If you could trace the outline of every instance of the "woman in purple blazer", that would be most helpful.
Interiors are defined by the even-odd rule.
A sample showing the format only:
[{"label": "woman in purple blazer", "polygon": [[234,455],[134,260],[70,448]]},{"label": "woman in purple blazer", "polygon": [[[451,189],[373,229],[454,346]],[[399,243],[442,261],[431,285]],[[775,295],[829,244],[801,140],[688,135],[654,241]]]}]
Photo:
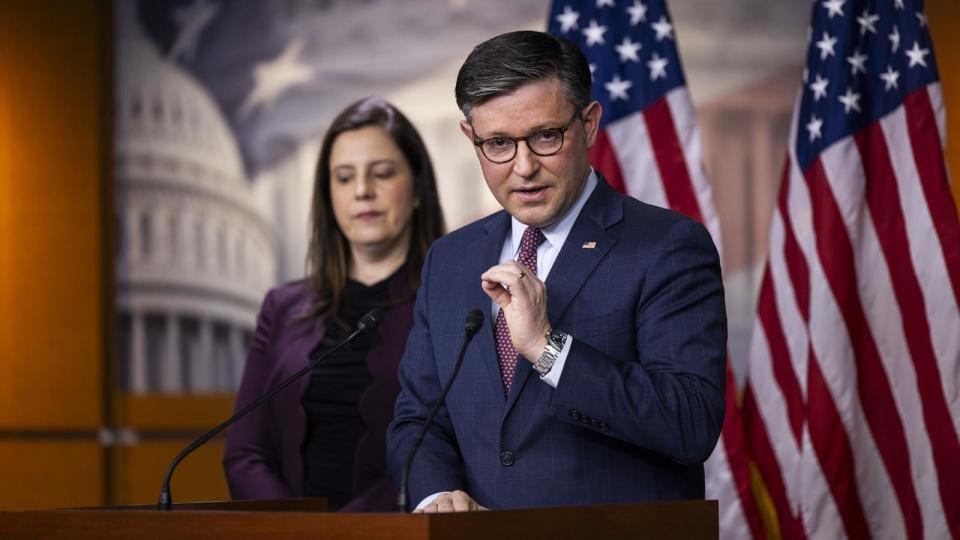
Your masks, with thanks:
[{"label": "woman in purple blazer", "polygon": [[375,306],[386,310],[385,320],[375,332],[365,334],[234,425],[228,433],[224,464],[231,496],[235,499],[265,499],[289,497],[327,497],[331,510],[358,511],[392,510],[396,490],[386,472],[385,431],[393,416],[394,401],[398,392],[397,369],[412,322],[412,308],[426,251],[444,228],[431,161],[418,132],[396,108],[382,99],[368,98],[349,106],[334,120],[323,141],[315,176],[307,278],[272,289],[263,301],[236,404],[238,410],[308,363],[308,353],[316,347],[328,351],[350,332],[358,319]]}]

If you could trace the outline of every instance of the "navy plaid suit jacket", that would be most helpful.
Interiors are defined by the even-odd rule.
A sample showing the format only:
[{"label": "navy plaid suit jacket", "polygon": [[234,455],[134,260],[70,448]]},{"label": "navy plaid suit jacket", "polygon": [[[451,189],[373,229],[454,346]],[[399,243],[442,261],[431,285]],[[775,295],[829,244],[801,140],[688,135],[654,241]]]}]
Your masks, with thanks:
[{"label": "navy plaid suit jacket", "polygon": [[[508,398],[504,396],[489,316],[467,350],[463,366],[415,460],[409,484],[410,501],[414,505],[431,493],[463,489],[482,505],[497,508],[598,504],[670,499],[704,498],[703,464],[715,446],[724,418],[726,322],[720,266],[716,249],[703,226],[675,212],[654,207],[617,194],[601,179],[576,221],[546,281],[550,324],[574,339],[556,390],[538,378],[530,362],[520,359]],[[510,216],[504,210],[440,238],[429,251],[415,308],[415,320],[399,370],[402,388],[388,434],[389,469],[398,483],[405,456],[444,383],[449,380],[464,333],[464,318],[472,308],[490,314],[490,298],[480,289],[480,274],[497,263],[510,224]]]}]

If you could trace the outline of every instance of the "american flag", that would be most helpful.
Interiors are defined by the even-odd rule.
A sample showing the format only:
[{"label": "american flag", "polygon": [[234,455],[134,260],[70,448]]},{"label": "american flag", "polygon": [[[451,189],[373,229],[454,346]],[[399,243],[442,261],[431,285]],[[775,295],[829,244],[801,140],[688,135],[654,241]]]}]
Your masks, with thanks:
[{"label": "american flag", "polygon": [[743,408],[751,453],[763,480],[764,498],[772,503],[780,533],[786,538],[960,538],[960,373],[960,227],[949,187],[943,152],[945,129],[941,92],[922,0],[819,0],[814,3],[807,66],[793,116],[787,160],[771,225],[769,259],[762,279]]},{"label": "american flag", "polygon": [[[590,161],[617,190],[649,203],[676,210],[705,223],[719,249],[720,230],[710,186],[703,171],[698,127],[682,70],[671,19],[663,0],[593,0],[587,1],[555,0],[549,19],[549,32],[575,41],[587,56],[593,76],[593,98],[601,103],[604,111],[599,140],[591,150]],[[758,513],[750,493],[748,462],[740,412],[737,405],[734,379],[728,363],[727,412],[721,440],[705,467],[707,498],[720,500],[720,529],[724,538],[747,538],[763,534]]]}]

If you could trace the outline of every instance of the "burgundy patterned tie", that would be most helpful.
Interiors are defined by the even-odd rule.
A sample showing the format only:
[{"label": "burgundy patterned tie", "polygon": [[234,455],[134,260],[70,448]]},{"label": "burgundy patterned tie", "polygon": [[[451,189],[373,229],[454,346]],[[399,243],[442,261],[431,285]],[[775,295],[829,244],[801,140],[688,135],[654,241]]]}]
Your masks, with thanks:
[{"label": "burgundy patterned tie", "polygon": [[[518,353],[512,344],[508,327],[502,310],[500,310],[496,319],[495,330],[496,347],[501,371],[505,394],[508,394],[516,368]],[[537,248],[545,239],[541,230],[536,228],[528,227],[524,232],[522,237],[517,261],[530,270],[530,274],[535,277],[537,272]]]}]

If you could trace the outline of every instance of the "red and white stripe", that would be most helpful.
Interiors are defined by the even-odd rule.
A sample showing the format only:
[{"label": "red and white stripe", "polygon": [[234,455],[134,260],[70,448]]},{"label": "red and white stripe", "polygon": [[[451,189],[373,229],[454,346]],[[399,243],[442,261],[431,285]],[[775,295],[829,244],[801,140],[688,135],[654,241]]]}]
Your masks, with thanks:
[{"label": "red and white stripe", "polygon": [[[719,251],[721,247],[718,215],[714,206],[710,185],[703,170],[699,131],[687,88],[679,87],[641,111],[611,123],[601,132],[597,143],[591,150],[591,163],[605,175],[611,185],[620,191],[648,203],[676,210],[705,224]],[[726,396],[727,410],[721,439],[705,467],[706,497],[719,500],[721,537],[733,539],[760,538],[763,534],[759,513],[750,492],[747,446],[740,410],[737,404],[735,382],[728,363]]]},{"label": "red and white stripe", "polygon": [[[799,169],[791,148],[771,226],[770,257],[761,285],[744,406],[745,422],[751,452],[775,508],[781,533],[786,538],[960,538],[960,457],[960,227],[948,183],[942,149],[944,138],[942,100],[938,83],[909,94],[901,107],[859,132],[828,147],[805,172]],[[797,133],[795,116],[791,136]]]}]

